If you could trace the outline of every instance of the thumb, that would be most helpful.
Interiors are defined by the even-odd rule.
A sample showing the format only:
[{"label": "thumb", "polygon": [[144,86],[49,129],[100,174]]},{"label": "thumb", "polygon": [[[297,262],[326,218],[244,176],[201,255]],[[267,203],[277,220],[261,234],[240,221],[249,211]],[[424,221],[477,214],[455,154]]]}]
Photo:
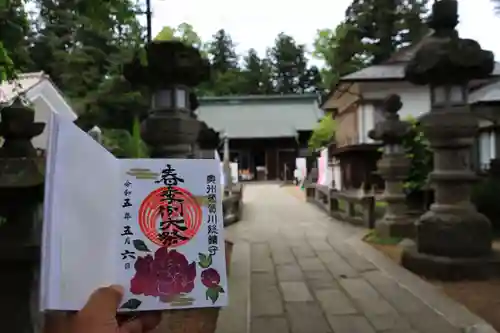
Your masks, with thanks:
[{"label": "thumb", "polygon": [[124,291],[123,287],[116,285],[111,286],[97,289],[90,297],[86,304],[83,308],[79,313],[80,316],[85,318],[101,319],[106,320],[110,318],[115,318],[116,312],[121,303],[123,297]]}]

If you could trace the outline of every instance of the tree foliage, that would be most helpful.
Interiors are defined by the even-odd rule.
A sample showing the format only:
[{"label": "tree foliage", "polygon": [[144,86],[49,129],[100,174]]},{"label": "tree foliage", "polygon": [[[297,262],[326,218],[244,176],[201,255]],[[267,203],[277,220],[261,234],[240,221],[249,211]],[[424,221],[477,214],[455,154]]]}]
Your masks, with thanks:
[{"label": "tree foliage", "polygon": [[112,153],[117,157],[122,158],[145,158],[150,156],[147,147],[140,137],[140,125],[139,120],[135,119],[132,133],[122,129],[105,129],[103,132],[103,146],[107,148]]},{"label": "tree foliage", "polygon": [[228,71],[233,70],[238,68],[238,57],[235,50],[235,45],[231,37],[224,29],[219,29],[214,36],[213,34],[213,39],[208,45],[208,53],[210,54],[212,69],[216,72],[222,74],[226,73]]},{"label": "tree foliage", "polygon": [[334,119],[331,114],[326,114],[318,123],[314,129],[310,138],[308,142],[308,146],[311,151],[316,151],[330,144],[335,134],[336,127],[336,123]]},{"label": "tree foliage", "polygon": [[314,67],[308,68],[305,52],[305,45],[299,44],[290,36],[284,33],[280,33],[275,40],[275,45],[269,49],[268,54],[271,67],[271,78],[273,82],[275,92],[281,94],[294,94],[315,91],[321,83],[318,69]]},{"label": "tree foliage", "polygon": [[489,175],[473,186],[471,196],[471,201],[476,207],[478,211],[488,217],[496,234],[500,231],[500,206],[498,203],[498,195],[500,192],[500,178],[490,175]]},{"label": "tree foliage", "polygon": [[9,80],[15,77],[15,75],[14,64],[2,42],[0,40],[0,84],[5,81]]},{"label": "tree foliage", "polygon": [[31,34],[31,28],[27,13],[25,9],[25,4],[23,0],[4,0],[0,2],[0,82],[15,79],[17,71],[22,71],[27,69],[31,63],[29,52],[29,43],[28,38]]},{"label": "tree foliage", "polygon": [[258,55],[255,49],[250,49],[247,54],[243,58],[243,63],[241,75],[244,79],[244,86],[242,86],[242,90],[251,95],[273,94],[274,88],[271,79],[271,67],[268,59],[261,59]]},{"label": "tree foliage", "polygon": [[194,30],[190,24],[185,23],[181,23],[176,27],[164,26],[155,38],[155,40],[177,40],[182,42],[186,44],[197,48],[203,51],[204,46],[200,37]]},{"label": "tree foliage", "polygon": [[361,41],[362,47],[358,52],[363,53],[369,64],[377,64],[386,60],[398,49],[421,39],[427,31],[427,27],[425,23],[422,19],[427,13],[428,9],[428,0],[353,0],[351,4],[346,11],[346,23],[354,27],[354,32]]},{"label": "tree foliage", "polygon": [[329,88],[336,84],[339,78],[367,66],[384,62],[397,50],[421,39],[428,31],[423,19],[427,16],[427,6],[428,0],[353,0],[347,10],[345,19],[334,29],[322,29],[318,30],[314,45],[313,56],[324,61],[326,65],[322,72],[325,86]]},{"label": "tree foliage", "polygon": [[[145,115],[149,105],[149,92],[146,87],[132,87],[123,76],[123,68],[145,44],[145,32],[138,19],[139,8],[135,0],[30,0],[28,7],[24,0],[0,0],[0,81],[13,79],[17,72],[44,71],[63,93],[79,116],[78,125],[87,130],[95,125],[102,129],[106,145],[118,155],[129,156],[131,151],[138,156],[138,145],[131,144],[135,126]],[[315,91],[321,89],[321,75],[319,69],[308,64],[306,48],[284,33],[278,35],[266,54],[258,54],[253,48],[241,56],[236,51],[236,44],[229,33],[224,29],[217,30],[210,40],[203,40],[191,24],[183,23],[175,27],[165,26],[158,35],[156,39],[167,40],[176,39],[200,49],[202,55],[210,60],[213,72],[211,80],[198,88],[199,95],[229,95],[298,94]],[[33,13],[27,13],[27,7],[34,8]]]},{"label": "tree foliage", "polygon": [[411,128],[409,132],[405,137],[403,141],[403,146],[407,155],[411,162],[408,176],[404,184],[404,187],[407,193],[418,191],[424,189],[427,184],[428,176],[433,168],[433,154],[429,147],[429,144],[422,131],[420,124],[412,117],[405,119],[411,124]]},{"label": "tree foliage", "polygon": [[111,126],[131,131],[135,112],[143,112],[145,97],[132,89],[122,76],[123,65],[130,60],[143,43],[143,29],[137,19],[138,8],[130,0],[88,1],[66,0],[35,0],[39,10],[31,52],[33,63],[33,70],[43,70],[57,86],[61,88],[76,112],[86,119],[89,124],[94,123],[102,127]]},{"label": "tree foliage", "polygon": [[334,30],[330,29],[324,29],[318,30],[317,35],[314,41],[314,47],[313,56],[324,61],[325,65],[321,71],[325,88],[329,89],[343,76],[356,71],[364,67],[366,62],[362,54],[358,54],[357,51],[362,48],[361,41],[357,39],[354,33],[354,27],[346,23],[340,23]]}]

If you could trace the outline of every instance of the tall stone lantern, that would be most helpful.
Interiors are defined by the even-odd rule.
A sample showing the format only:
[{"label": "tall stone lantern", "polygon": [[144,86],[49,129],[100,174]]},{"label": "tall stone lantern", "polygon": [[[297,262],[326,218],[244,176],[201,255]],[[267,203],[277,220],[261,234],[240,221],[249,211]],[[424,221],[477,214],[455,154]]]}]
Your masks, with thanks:
[{"label": "tall stone lantern", "polygon": [[192,89],[202,82],[208,80],[210,75],[210,67],[208,61],[202,58],[198,50],[179,41],[153,41],[146,46],[142,53],[138,54],[131,63],[124,67],[124,75],[131,84],[140,85],[148,87],[151,93],[151,109],[148,116],[141,125],[141,137],[150,148],[153,158],[185,158],[194,156],[194,149],[201,127],[201,122],[194,116],[194,110],[198,105],[196,96]]},{"label": "tall stone lantern", "polygon": [[35,332],[40,331],[40,326],[37,297],[38,285],[38,276],[40,260],[40,247],[42,219],[41,212],[44,184],[44,159],[37,154],[30,140],[43,132],[45,124],[34,121],[35,117],[34,110],[23,104],[20,99],[16,99],[12,104],[1,109],[0,135],[4,140],[3,145],[0,149],[0,300],[0,319],[5,332]]},{"label": "tall stone lantern", "polygon": [[435,191],[435,203],[418,219],[416,246],[407,248],[402,256],[402,265],[419,274],[445,279],[453,279],[482,276],[492,272],[497,261],[491,250],[492,233],[489,220],[477,211],[470,200],[471,186],[477,177],[471,169],[470,152],[478,127],[478,120],[471,112],[467,103],[468,85],[469,81],[488,77],[494,68],[494,58],[492,52],[483,50],[475,40],[460,39],[455,28],[458,23],[458,5],[456,0],[443,0],[434,2],[429,25],[434,31],[408,64],[405,70],[406,80],[418,85],[429,85],[431,94],[431,111],[420,119],[424,133],[434,154],[434,168],[429,179]]},{"label": "tall stone lantern", "polygon": [[387,204],[386,210],[382,219],[376,222],[376,230],[379,236],[384,238],[395,237],[411,237],[414,233],[414,227],[413,222],[408,216],[406,206],[406,198],[403,188],[403,182],[407,178],[410,167],[410,161],[407,157],[402,142],[405,136],[410,131],[410,124],[400,120],[398,113],[402,106],[401,98],[397,95],[391,95],[384,101],[384,121],[377,123],[374,129],[368,132],[369,137],[377,141],[382,141],[383,145],[383,153],[381,158],[377,164],[379,173],[385,181],[385,191],[383,196]]},{"label": "tall stone lantern", "polygon": [[[144,51],[136,56],[133,61],[124,68],[124,75],[131,84],[148,87],[151,94],[151,109],[147,117],[141,124],[141,137],[149,147],[153,158],[193,158],[197,156],[196,148],[201,143],[202,149],[205,133],[200,133],[204,127],[194,114],[194,110],[198,107],[198,101],[193,91],[196,86],[202,82],[209,79],[210,73],[210,67],[208,61],[202,58],[199,51],[194,48],[177,41],[152,41],[145,47]],[[162,323],[153,332],[160,333],[190,332],[195,333],[215,331],[218,312],[218,308],[203,308],[201,309],[184,309],[164,311]]]}]

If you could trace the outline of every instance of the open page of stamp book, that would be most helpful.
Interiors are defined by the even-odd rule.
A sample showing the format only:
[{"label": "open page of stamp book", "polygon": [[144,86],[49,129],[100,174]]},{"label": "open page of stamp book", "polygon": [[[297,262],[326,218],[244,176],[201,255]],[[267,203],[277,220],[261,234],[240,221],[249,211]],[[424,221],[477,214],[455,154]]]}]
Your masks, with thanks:
[{"label": "open page of stamp book", "polygon": [[124,285],[126,291],[121,310],[126,311],[205,307],[220,307],[226,305],[228,301],[223,226],[220,160],[118,159],[70,121],[55,115],[51,121],[47,160],[42,249],[41,296],[41,310],[79,310],[95,288],[112,284]]},{"label": "open page of stamp book", "polygon": [[42,250],[41,295],[40,301],[42,310],[76,310],[81,308],[94,289],[117,282],[116,269],[112,263],[117,243],[116,233],[119,211],[116,207],[119,193],[120,162],[96,141],[76,126],[73,122],[55,114],[50,125],[45,191]]},{"label": "open page of stamp book", "polygon": [[121,160],[119,218],[120,229],[117,234],[120,244],[113,258],[118,269],[119,283],[126,287],[126,294],[121,308],[125,310],[146,310],[209,307],[219,307],[227,305],[228,300],[223,225],[220,161],[213,159],[129,159]]}]

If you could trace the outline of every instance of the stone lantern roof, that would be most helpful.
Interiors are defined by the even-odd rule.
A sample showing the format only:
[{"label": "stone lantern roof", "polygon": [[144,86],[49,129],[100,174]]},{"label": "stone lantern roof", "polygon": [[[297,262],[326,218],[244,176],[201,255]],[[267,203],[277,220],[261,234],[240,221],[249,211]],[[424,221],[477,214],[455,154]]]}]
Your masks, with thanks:
[{"label": "stone lantern roof", "polygon": [[443,0],[434,3],[429,25],[434,31],[425,41],[405,68],[405,78],[410,82],[417,85],[466,84],[472,80],[490,77],[495,67],[494,55],[491,51],[483,50],[476,40],[458,38],[458,33],[455,29],[458,24],[457,1],[453,0]]}]

